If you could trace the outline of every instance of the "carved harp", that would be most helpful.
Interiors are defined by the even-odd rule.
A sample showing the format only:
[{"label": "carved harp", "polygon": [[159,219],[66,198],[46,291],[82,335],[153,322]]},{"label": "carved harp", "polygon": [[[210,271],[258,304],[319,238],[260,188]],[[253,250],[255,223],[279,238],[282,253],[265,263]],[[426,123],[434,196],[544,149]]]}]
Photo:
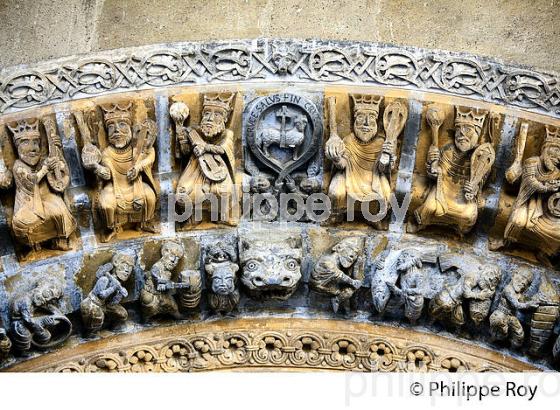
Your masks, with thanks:
[{"label": "carved harp", "polygon": [[[228,174],[228,168],[224,160],[221,155],[207,152],[200,156],[198,160],[201,170],[205,177],[214,182],[221,182],[225,180]],[[195,129],[191,129],[187,132],[192,146],[201,145],[206,145]]]}]

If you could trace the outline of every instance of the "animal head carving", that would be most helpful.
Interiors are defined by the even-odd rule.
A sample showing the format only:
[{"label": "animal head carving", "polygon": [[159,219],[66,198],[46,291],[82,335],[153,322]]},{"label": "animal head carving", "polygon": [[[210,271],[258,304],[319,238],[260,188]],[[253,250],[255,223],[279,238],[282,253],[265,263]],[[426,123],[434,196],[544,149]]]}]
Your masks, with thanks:
[{"label": "animal head carving", "polygon": [[302,248],[301,239],[292,237],[282,240],[275,240],[243,239],[241,243],[240,256],[242,268],[241,281],[251,297],[258,299],[267,299],[286,300],[294,293],[301,278],[301,270]]}]

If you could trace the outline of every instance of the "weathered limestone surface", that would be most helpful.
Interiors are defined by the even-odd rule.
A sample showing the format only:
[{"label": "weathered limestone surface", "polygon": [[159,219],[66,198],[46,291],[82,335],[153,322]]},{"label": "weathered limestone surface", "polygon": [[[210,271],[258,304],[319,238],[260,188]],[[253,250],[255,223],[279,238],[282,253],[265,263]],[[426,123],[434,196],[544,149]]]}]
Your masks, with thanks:
[{"label": "weathered limestone surface", "polygon": [[150,0],[132,0],[124,2],[116,0],[5,0],[0,3],[0,59],[2,66],[33,62],[66,55],[139,45],[180,41],[269,37],[315,38],[345,40],[364,40],[471,53],[528,65],[541,69],[558,71],[560,57],[559,26],[552,23],[560,19],[560,7],[557,0],[467,0],[459,2],[452,0],[433,1],[397,0],[340,1],[320,0],[309,2],[294,0],[279,1],[269,0],[234,0],[230,1],[210,0],[202,2],[173,0],[165,2]]}]

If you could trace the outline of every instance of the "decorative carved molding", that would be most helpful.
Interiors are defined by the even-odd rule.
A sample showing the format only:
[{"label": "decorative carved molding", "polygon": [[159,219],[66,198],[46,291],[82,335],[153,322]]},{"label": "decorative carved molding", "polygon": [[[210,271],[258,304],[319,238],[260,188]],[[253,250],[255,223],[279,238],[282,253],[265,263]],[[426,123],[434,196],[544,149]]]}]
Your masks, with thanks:
[{"label": "decorative carved molding", "polygon": [[456,341],[443,337],[397,328],[345,321],[266,318],[179,325],[149,330],[134,334],[118,336],[83,344],[66,350],[63,357],[58,353],[49,354],[6,369],[12,371],[84,372],[191,372],[226,369],[268,369],[333,370],[375,372],[398,372],[535,371],[540,369],[528,364],[481,347]]},{"label": "decorative carved molding", "polygon": [[374,43],[307,40],[274,40],[262,39],[206,43],[181,43],[133,48],[104,52],[88,57],[69,57],[40,64],[5,68],[0,74],[0,112],[11,112],[47,104],[94,96],[117,91],[129,91],[170,86],[231,82],[283,80],[293,82],[310,81],[317,82],[398,87],[413,90],[438,92],[477,99],[504,105],[511,105],[560,118],[560,79],[557,74],[541,72],[466,54],[382,45]]}]

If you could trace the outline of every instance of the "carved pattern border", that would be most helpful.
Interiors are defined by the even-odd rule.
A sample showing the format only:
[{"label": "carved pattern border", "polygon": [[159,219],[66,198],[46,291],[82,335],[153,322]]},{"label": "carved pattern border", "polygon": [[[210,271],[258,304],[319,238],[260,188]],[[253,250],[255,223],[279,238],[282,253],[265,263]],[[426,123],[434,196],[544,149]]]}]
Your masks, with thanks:
[{"label": "carved pattern border", "polygon": [[[80,345],[78,351],[67,349],[13,366],[4,371],[62,372],[195,372],[212,370],[273,368],[281,369],[361,371],[366,372],[462,372],[466,371],[483,372],[533,371],[538,369],[528,364],[479,347],[464,346],[442,337],[372,325],[358,330],[352,330],[352,323],[333,321],[323,330],[319,327],[327,321],[299,320],[297,327],[289,328],[288,321],[268,320],[251,320],[255,325],[239,328],[224,321],[212,331],[198,325],[193,333],[192,327],[182,325],[172,328],[161,329],[161,336],[140,343],[143,334],[129,335],[130,342],[119,345],[119,335],[107,340],[100,350],[93,342]],[[313,322],[306,326],[303,322]]]},{"label": "carved pattern border", "polygon": [[[120,91],[130,91],[178,85],[258,81],[313,82],[389,86],[421,91],[439,92],[505,105],[510,105],[560,118],[560,78],[557,74],[541,72],[471,55],[360,42],[280,40],[261,39],[206,43],[180,43],[115,50],[87,56],[70,57],[34,65],[5,68],[0,73],[0,113],[18,111],[37,106]],[[277,50],[284,50],[291,60],[286,70],[279,70],[273,57]]]}]

